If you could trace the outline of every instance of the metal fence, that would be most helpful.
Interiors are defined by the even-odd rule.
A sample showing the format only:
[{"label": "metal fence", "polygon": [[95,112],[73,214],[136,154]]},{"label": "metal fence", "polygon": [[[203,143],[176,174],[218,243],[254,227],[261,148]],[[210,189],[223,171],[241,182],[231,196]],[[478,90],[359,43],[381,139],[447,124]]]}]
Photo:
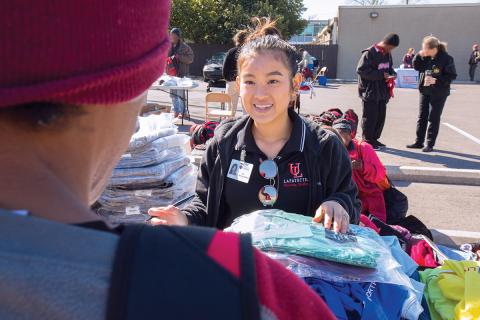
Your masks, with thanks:
[{"label": "metal fence", "polygon": [[[297,47],[301,47],[308,51],[314,57],[319,60],[319,64],[321,67],[326,66],[328,70],[326,74],[328,78],[336,78],[337,74],[337,59],[338,45],[297,45]],[[202,76],[203,67],[207,60],[215,53],[228,51],[231,47],[231,45],[212,44],[201,44],[193,43],[189,44],[193,51],[195,56],[194,61],[190,66],[190,75],[195,76]]]}]

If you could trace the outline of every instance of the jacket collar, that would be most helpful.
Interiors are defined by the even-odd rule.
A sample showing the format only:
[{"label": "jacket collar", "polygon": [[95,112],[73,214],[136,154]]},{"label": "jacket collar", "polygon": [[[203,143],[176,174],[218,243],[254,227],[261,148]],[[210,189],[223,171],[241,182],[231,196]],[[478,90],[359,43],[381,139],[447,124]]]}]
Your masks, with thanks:
[{"label": "jacket collar", "polygon": [[[290,108],[288,111],[289,117],[293,124],[292,132],[288,141],[283,148],[281,152],[284,153],[303,152],[305,148],[305,141],[307,128],[305,123],[299,115],[292,110]],[[237,142],[235,148],[237,150],[244,149],[250,152],[261,153],[255,141],[252,133],[253,119],[249,117],[247,121],[245,126],[237,133]]]}]

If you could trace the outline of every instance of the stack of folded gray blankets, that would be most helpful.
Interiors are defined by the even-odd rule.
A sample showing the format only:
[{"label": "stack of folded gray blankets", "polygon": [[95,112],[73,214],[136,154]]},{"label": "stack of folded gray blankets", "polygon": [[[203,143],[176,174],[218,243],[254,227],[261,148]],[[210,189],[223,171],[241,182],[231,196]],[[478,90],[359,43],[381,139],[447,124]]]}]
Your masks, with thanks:
[{"label": "stack of folded gray blankets", "polygon": [[168,206],[195,193],[197,170],[186,153],[184,147],[189,140],[187,135],[177,133],[177,128],[173,123],[173,117],[169,114],[163,114],[144,117],[139,117],[137,131],[132,137],[126,154],[123,155],[114,171],[107,188],[99,199],[97,212],[113,223],[144,223],[148,217],[147,213],[149,208]]}]

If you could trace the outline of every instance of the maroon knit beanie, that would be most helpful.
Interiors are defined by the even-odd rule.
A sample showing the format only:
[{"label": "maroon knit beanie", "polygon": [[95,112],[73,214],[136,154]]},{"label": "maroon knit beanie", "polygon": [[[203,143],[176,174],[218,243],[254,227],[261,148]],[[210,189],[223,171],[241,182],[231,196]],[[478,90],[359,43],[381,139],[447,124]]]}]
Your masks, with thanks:
[{"label": "maroon knit beanie", "polygon": [[13,1],[0,1],[0,107],[11,106],[31,102],[48,101],[75,104],[112,104],[130,100],[143,92],[163,73],[166,55],[169,47],[168,29],[170,6],[169,0],[38,0],[15,0]]}]

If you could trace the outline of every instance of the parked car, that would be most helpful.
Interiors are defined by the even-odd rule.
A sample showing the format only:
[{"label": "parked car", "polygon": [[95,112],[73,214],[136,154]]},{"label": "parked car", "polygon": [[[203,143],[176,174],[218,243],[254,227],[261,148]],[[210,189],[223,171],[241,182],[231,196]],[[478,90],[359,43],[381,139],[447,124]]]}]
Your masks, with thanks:
[{"label": "parked car", "polygon": [[211,58],[206,61],[206,63],[203,68],[203,77],[205,82],[222,80],[223,78],[223,64],[226,56],[226,52],[218,52],[220,53],[215,53]]}]

